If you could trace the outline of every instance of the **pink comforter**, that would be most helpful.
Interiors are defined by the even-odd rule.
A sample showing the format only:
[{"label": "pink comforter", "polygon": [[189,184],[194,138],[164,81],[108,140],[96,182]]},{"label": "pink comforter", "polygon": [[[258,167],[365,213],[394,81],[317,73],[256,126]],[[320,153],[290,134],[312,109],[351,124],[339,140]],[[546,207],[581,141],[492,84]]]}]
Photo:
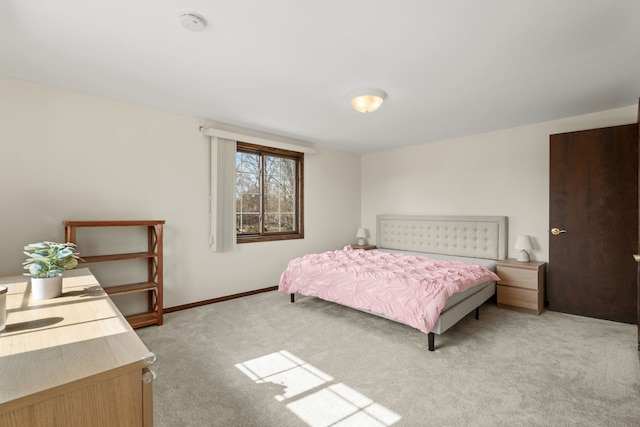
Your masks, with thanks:
[{"label": "pink comforter", "polygon": [[382,314],[388,318],[408,325],[427,333],[433,328],[448,298],[455,293],[461,292],[480,283],[499,280],[498,276],[483,266],[448,260],[435,260],[427,258],[375,251],[354,250],[349,245],[342,250],[317,254],[310,254],[290,261],[279,282],[279,291],[317,297],[354,308],[367,310]]}]

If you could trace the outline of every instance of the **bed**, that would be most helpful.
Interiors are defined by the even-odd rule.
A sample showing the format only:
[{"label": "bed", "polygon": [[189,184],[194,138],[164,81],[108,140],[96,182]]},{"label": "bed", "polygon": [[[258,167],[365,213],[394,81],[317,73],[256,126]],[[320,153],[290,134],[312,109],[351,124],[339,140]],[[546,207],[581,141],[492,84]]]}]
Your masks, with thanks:
[{"label": "bed", "polygon": [[290,294],[291,302],[295,302],[295,294],[316,297],[380,316],[411,326],[427,334],[429,351],[435,351],[435,334],[441,334],[473,311],[477,320],[480,306],[495,294],[496,284],[495,266],[497,261],[505,259],[507,254],[507,216],[445,216],[377,215],[376,249],[371,251],[356,250],[348,246],[342,250],[309,255],[291,260],[280,280],[278,291]]}]

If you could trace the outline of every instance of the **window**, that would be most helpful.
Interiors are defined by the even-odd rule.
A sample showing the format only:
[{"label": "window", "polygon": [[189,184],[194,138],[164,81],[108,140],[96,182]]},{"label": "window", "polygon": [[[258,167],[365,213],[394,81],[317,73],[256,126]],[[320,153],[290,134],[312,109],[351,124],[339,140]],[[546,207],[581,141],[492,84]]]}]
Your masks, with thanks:
[{"label": "window", "polygon": [[236,227],[238,243],[292,239],[303,238],[303,171],[304,153],[272,148],[240,142],[237,142],[236,157]]}]

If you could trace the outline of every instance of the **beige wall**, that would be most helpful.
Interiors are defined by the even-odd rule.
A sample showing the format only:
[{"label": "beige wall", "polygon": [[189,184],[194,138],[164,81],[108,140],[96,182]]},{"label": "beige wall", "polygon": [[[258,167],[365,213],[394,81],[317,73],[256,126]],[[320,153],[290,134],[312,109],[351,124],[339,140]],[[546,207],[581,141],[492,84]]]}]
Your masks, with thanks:
[{"label": "beige wall", "polygon": [[[165,219],[165,308],[276,285],[289,259],[308,253],[339,248],[352,241],[360,220],[360,155],[319,148],[316,154],[305,156],[305,240],[238,245],[238,250],[230,253],[211,253],[208,240],[209,230],[208,175],[209,151],[208,139],[199,132],[201,120],[12,79],[0,78],[0,201],[2,213],[0,224],[0,276],[22,274],[22,246],[35,241],[63,239],[62,221],[69,219]],[[104,282],[117,281],[116,268],[107,268],[114,277],[104,278]],[[117,246],[116,238],[106,235],[101,238],[115,240],[102,246]],[[93,264],[97,270],[117,264]],[[121,265],[117,270],[133,267]]]},{"label": "beige wall", "polygon": [[[508,215],[510,223],[510,256],[516,256],[512,247],[518,234],[530,234],[534,240],[533,259],[548,260],[548,144],[549,134],[636,122],[637,106],[468,137],[364,155],[319,148],[317,154],[305,156],[305,240],[247,244],[230,253],[211,253],[208,243],[208,139],[199,132],[201,120],[12,79],[0,78],[0,207],[2,214],[0,225],[0,275],[21,274],[22,246],[38,240],[60,240],[64,237],[61,222],[66,219],[165,219],[165,308],[275,285],[288,260],[305,253],[336,249],[354,241],[355,230],[360,224],[369,229],[374,243],[376,214],[449,214]],[[104,281],[117,283],[119,276],[104,263],[94,269],[107,269]],[[106,235],[104,244],[117,246],[119,241]]]},{"label": "beige wall", "polygon": [[375,223],[377,214],[488,215],[505,215],[509,217],[509,256],[515,257],[516,252],[513,246],[519,233],[532,236],[534,248],[531,259],[548,261],[549,134],[632,123],[637,121],[637,105],[624,108],[473,136],[364,155],[362,159],[362,226],[368,228],[372,236],[371,241],[375,243]]}]

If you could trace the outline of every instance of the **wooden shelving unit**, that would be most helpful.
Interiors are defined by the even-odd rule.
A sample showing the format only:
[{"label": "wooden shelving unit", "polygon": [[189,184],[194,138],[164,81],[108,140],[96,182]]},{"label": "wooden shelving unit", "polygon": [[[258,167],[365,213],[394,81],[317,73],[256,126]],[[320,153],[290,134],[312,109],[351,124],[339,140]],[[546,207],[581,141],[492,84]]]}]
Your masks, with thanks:
[{"label": "wooden shelving unit", "polygon": [[[147,294],[148,308],[146,312],[125,316],[130,325],[135,328],[152,325],[162,325],[163,321],[163,230],[164,220],[145,220],[141,221],[129,220],[119,221],[63,221],[65,232],[65,241],[78,245],[84,263],[91,263],[138,259],[148,259],[148,281],[140,283],[125,284],[103,288],[110,296],[143,292]],[[124,253],[104,255],[86,256],[82,254],[82,249],[77,240],[76,230],[82,227],[86,228],[93,227],[147,227],[147,252]]]}]

